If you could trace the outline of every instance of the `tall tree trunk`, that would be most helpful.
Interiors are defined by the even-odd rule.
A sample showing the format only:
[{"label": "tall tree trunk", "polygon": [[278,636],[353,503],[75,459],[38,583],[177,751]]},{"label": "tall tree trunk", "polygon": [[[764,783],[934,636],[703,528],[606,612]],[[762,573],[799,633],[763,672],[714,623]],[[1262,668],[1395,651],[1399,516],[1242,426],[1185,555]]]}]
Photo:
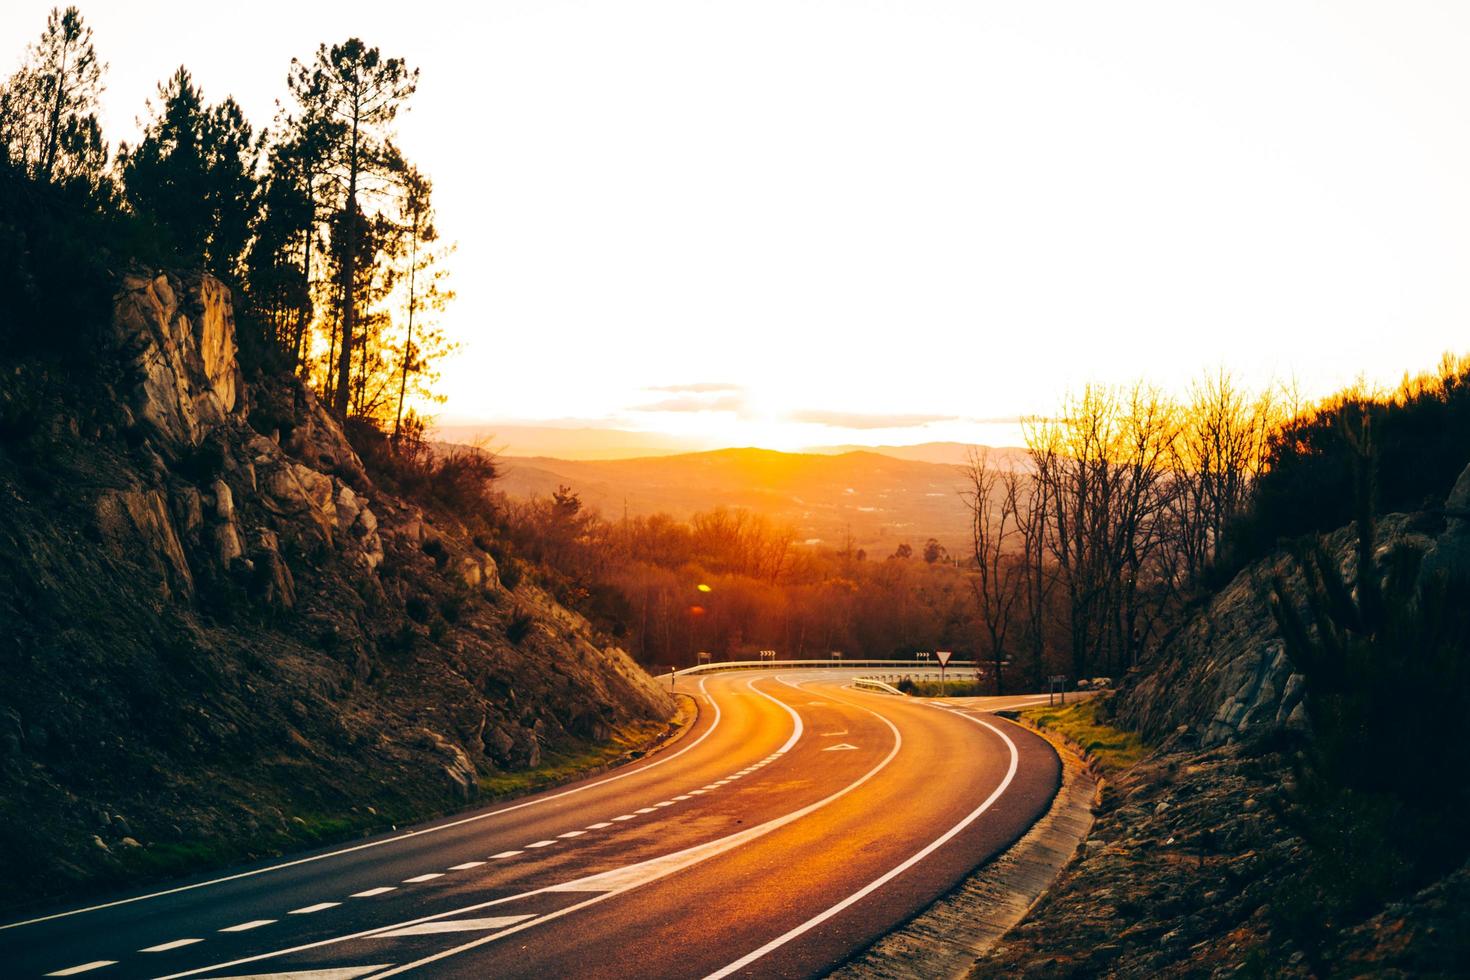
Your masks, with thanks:
[{"label": "tall tree trunk", "polygon": [[357,194],[359,163],[358,112],[354,111],[349,161],[349,183],[347,199],[346,248],[343,262],[342,347],[339,357],[337,385],[335,390],[334,409],[339,420],[345,421],[349,402],[351,369],[355,335],[356,306],[355,285],[358,229]]},{"label": "tall tree trunk", "polygon": [[[412,341],[415,307],[416,252],[419,230],[419,215],[416,209],[414,214],[411,245],[409,293],[407,331],[404,349],[402,374],[393,434],[394,443],[399,439],[412,347]],[[626,503],[624,521],[626,525]]]}]

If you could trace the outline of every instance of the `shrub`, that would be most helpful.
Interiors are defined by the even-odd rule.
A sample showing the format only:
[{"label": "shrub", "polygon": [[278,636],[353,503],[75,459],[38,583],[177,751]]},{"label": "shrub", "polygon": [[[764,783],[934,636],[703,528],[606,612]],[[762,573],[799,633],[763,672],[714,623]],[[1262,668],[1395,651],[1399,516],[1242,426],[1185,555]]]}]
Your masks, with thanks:
[{"label": "shrub", "polygon": [[519,646],[524,639],[528,636],[535,621],[533,616],[518,606],[514,610],[505,629],[505,634],[508,640],[512,645]]}]

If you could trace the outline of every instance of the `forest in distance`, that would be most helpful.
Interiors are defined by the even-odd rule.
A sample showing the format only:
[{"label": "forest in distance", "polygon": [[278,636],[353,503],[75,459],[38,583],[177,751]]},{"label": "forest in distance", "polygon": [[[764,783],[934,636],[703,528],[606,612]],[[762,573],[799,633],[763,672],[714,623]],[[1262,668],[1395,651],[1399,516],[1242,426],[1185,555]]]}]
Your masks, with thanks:
[{"label": "forest in distance", "polygon": [[[1433,512],[1455,478],[1456,447],[1470,436],[1470,358],[1446,356],[1436,368],[1385,393],[1356,387],[1310,403],[1288,389],[1249,391],[1222,370],[1203,375],[1180,400],[1142,383],[1124,390],[1091,385],[1027,428],[1029,467],[996,464],[982,447],[954,475],[971,517],[968,546],[956,552],[919,537],[885,555],[850,546],[804,546],[793,528],[746,509],[715,508],[682,521],[662,514],[618,518],[585,507],[574,486],[529,499],[491,495],[503,575],[535,574],[560,600],[588,615],[649,666],[691,666],[700,650],[720,659],[740,659],[771,647],[790,657],[902,658],[923,650],[948,649],[984,662],[985,683],[997,692],[1036,688],[1052,673],[1077,678],[1122,674],[1157,646],[1184,610],[1274,547],[1347,524],[1355,514],[1355,472],[1371,469],[1375,509]],[[452,449],[445,462],[474,455]]]}]

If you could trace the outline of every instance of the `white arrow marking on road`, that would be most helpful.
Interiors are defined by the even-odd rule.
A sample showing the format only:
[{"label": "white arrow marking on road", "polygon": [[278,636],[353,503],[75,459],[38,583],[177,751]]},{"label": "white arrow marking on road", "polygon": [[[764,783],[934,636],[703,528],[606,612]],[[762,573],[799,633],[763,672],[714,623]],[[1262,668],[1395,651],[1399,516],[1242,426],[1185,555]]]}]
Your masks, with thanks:
[{"label": "white arrow marking on road", "polygon": [[842,743],[827,748],[822,751],[826,751],[854,750],[858,748],[854,745],[846,743]]},{"label": "white arrow marking on road", "polygon": [[377,934],[377,938],[390,937],[400,937],[470,931],[483,931],[502,928],[532,918],[531,914],[456,920],[443,920],[426,922],[401,929]]}]

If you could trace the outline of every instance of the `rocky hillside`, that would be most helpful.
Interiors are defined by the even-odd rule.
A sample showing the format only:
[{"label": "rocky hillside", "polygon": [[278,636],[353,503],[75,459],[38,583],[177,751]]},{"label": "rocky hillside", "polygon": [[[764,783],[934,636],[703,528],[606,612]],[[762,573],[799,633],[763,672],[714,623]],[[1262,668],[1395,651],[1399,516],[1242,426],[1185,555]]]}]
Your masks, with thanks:
[{"label": "rocky hillside", "polygon": [[603,646],[588,625],[528,586],[505,588],[484,539],[474,540],[450,515],[428,511],[380,490],[313,393],[289,377],[242,377],[228,290],[213,278],[128,275],[88,364],[5,363],[0,393],[0,747],[0,874],[7,896],[29,896],[233,859],[378,827],[464,804],[505,773],[527,770],[617,737],[629,742],[654,736],[674,712],[670,698],[619,650]]},{"label": "rocky hillside", "polygon": [[[1409,812],[1376,813],[1351,793],[1329,793],[1302,783],[1317,740],[1304,699],[1310,695],[1308,675],[1294,664],[1267,605],[1273,578],[1280,576],[1295,596],[1304,594],[1298,565],[1283,552],[1246,570],[1193,614],[1153,660],[1134,672],[1102,711],[1119,727],[1141,732],[1157,747],[1142,763],[1108,774],[1094,826],[1075,859],[1025,921],[976,965],[976,976],[1078,977],[1083,976],[1462,976],[1470,955],[1470,868],[1450,866],[1435,880],[1398,887],[1385,902],[1380,882],[1403,879],[1403,858],[1390,839]],[[1442,511],[1382,519],[1374,559],[1385,574],[1392,556],[1413,555],[1421,584],[1433,573],[1470,573],[1470,473],[1465,470]],[[1420,745],[1452,760],[1423,780],[1426,796],[1447,795],[1469,775],[1462,752]],[[1329,536],[1324,545],[1351,583],[1356,535],[1348,527]],[[1404,711],[1429,710],[1430,692],[1420,692],[1418,702],[1401,705]]]}]

